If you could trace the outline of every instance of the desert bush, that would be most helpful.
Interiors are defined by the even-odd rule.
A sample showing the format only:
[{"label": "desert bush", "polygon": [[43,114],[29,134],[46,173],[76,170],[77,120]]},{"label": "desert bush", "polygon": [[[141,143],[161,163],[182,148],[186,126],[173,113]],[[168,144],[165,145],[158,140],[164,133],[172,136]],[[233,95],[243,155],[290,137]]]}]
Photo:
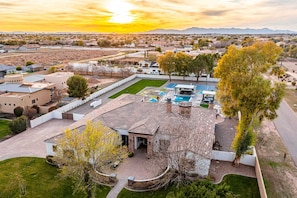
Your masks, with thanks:
[{"label": "desert bush", "polygon": [[24,111],[23,107],[18,106],[18,108],[17,106],[14,110],[14,114],[17,118],[18,117],[22,116]]},{"label": "desert bush", "polygon": [[13,134],[17,134],[22,132],[26,130],[27,128],[27,117],[23,115],[24,116],[21,116],[15,119],[9,123],[9,127]]},{"label": "desert bush", "polygon": [[37,116],[37,109],[30,107],[26,107],[23,114],[25,115],[30,119],[32,119],[36,114]]},{"label": "desert bush", "polygon": [[21,66],[17,66],[16,69],[18,71],[22,70],[22,67]]}]

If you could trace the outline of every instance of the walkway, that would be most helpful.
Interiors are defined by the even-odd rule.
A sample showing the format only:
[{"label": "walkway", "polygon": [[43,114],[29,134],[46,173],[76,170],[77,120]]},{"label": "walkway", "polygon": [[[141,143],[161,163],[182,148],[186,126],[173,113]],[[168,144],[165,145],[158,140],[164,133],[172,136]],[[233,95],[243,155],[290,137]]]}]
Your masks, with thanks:
[{"label": "walkway", "polygon": [[122,179],[118,179],[118,181],[116,185],[111,189],[106,198],[116,198],[121,191],[127,184],[127,178],[120,178]]},{"label": "walkway", "polygon": [[152,178],[158,175],[161,171],[161,170],[165,169],[167,164],[166,164],[165,160],[163,160],[159,158],[152,158],[148,159],[146,156],[146,149],[138,149],[140,150],[136,150],[134,155],[132,158],[128,158],[123,161],[116,169],[115,171],[108,170],[104,173],[116,173],[117,175],[118,182],[115,187],[111,190],[107,196],[107,198],[116,198],[117,196],[121,191],[127,184],[128,180],[128,177],[131,176],[135,177],[135,179],[147,179]]},{"label": "walkway", "polygon": [[232,174],[240,175],[253,178],[256,178],[255,169],[254,167],[240,164],[239,167],[236,167],[232,166],[232,162],[217,161],[213,160],[212,159],[209,172],[209,176],[214,182],[215,183],[220,183],[225,175]]}]

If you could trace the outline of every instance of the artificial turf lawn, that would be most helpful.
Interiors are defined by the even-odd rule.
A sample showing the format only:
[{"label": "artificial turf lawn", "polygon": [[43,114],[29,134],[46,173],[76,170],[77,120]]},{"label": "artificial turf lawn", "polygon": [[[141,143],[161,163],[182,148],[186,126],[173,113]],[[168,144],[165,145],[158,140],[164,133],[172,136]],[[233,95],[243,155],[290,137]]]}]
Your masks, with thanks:
[{"label": "artificial turf lawn", "polygon": [[166,83],[168,81],[166,80],[156,80],[142,79],[134,84],[109,97],[110,98],[114,99],[123,94],[127,93],[132,94],[136,94],[140,91],[146,87],[159,87]]},{"label": "artificial turf lawn", "polygon": [[[74,197],[76,198],[85,197],[84,193],[80,193],[73,195],[72,184],[71,180],[63,180],[58,176],[59,171],[57,168],[47,164],[43,158],[33,158],[16,158],[3,161],[0,162],[0,197],[10,197],[41,198],[45,197],[50,198],[70,198]],[[110,189],[109,187],[102,186],[98,186],[96,194],[96,197],[106,197]],[[19,184],[25,187],[25,196],[20,196]]]},{"label": "artificial turf lawn", "polygon": [[0,120],[0,139],[6,136],[7,135],[9,135],[11,131],[9,127],[9,122],[11,121],[5,120]]}]

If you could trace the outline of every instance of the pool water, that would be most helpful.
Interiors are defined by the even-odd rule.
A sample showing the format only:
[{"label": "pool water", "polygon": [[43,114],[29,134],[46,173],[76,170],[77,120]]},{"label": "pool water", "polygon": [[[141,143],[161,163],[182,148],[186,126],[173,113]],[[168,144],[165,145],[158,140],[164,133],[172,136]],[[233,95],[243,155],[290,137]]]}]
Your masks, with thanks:
[{"label": "pool water", "polygon": [[188,102],[189,101],[191,97],[189,96],[175,96],[173,100],[175,102],[184,102],[182,101]]}]

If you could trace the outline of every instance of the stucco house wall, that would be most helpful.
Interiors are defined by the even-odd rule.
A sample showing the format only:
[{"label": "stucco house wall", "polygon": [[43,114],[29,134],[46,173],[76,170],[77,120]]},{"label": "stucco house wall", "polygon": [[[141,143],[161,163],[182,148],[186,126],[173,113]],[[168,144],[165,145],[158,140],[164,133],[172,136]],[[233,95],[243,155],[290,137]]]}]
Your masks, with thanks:
[{"label": "stucco house wall", "polygon": [[210,163],[211,163],[211,159],[208,159],[201,156],[190,151],[188,151],[186,155],[187,160],[188,159],[191,159],[195,160],[195,171],[191,172],[190,170],[190,173],[198,173],[199,176],[203,177],[207,177],[209,173]]},{"label": "stucco house wall", "polygon": [[27,106],[31,107],[35,105],[39,106],[47,103],[51,101],[51,91],[46,89],[45,89],[32,93],[27,93],[29,94],[23,93],[7,93],[0,95],[0,111],[4,113],[14,113],[14,109],[18,106],[25,108]]},{"label": "stucco house wall", "polygon": [[44,76],[46,82],[50,83],[54,83],[55,84],[57,89],[66,89],[67,87],[67,82],[68,78],[74,75],[74,73],[72,72],[57,72],[55,73],[49,74]]}]

